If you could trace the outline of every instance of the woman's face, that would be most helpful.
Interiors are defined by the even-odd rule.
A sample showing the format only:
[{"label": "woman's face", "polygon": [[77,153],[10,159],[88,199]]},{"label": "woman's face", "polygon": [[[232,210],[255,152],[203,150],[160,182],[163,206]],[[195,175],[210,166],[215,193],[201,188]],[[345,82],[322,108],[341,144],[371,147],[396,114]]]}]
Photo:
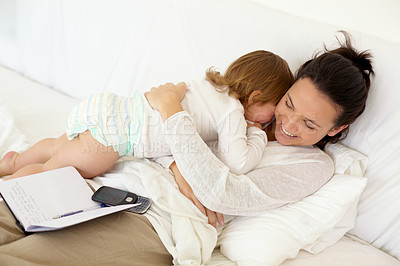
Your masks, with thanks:
[{"label": "woman's face", "polygon": [[338,115],[338,111],[333,103],[324,95],[318,91],[316,87],[309,78],[302,78],[295,82],[278,104],[275,110],[276,121],[275,136],[278,142],[284,145],[314,145],[326,135],[333,136],[348,126],[334,127],[334,122]]}]

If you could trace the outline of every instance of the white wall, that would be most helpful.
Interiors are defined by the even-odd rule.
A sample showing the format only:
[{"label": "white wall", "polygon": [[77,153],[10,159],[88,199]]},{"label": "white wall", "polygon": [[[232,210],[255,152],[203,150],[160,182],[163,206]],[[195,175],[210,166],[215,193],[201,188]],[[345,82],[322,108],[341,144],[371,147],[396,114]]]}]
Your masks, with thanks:
[{"label": "white wall", "polygon": [[[144,90],[168,81],[177,82],[202,75],[207,67],[214,66],[223,71],[227,65],[239,56],[256,49],[268,49],[287,59],[293,71],[316,50],[322,47],[322,43],[335,44],[334,33],[340,29],[349,30],[355,38],[356,47],[375,48],[370,44],[363,46],[364,38],[358,38],[360,32],[400,43],[400,37],[398,33],[400,0],[382,0],[378,3],[368,0],[338,0],[332,1],[288,0],[86,0],[0,0],[0,63],[42,83],[76,97],[82,98],[94,93],[111,90],[127,96],[135,89]],[[313,40],[312,45],[303,42],[304,47],[300,44],[304,39]],[[284,45],[278,41],[277,36],[285,39]],[[317,23],[319,19],[325,24]],[[346,10],[340,7],[347,5]]]},{"label": "white wall", "polygon": [[252,0],[288,13],[314,20],[327,23],[333,25],[342,26],[343,28],[350,29],[365,33],[382,39],[400,43],[400,0],[311,0]]}]

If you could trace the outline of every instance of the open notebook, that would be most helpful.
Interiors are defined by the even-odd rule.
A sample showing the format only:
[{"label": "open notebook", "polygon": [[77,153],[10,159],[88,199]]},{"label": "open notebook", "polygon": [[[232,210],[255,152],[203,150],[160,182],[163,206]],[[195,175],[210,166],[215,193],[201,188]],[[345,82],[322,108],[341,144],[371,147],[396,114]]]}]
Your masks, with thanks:
[{"label": "open notebook", "polygon": [[108,207],[104,207],[91,199],[93,192],[74,167],[68,167],[50,171],[5,181],[0,183],[0,194],[15,217],[18,224],[24,232],[35,232],[56,230],[100,217],[136,206],[136,204],[130,204]]}]

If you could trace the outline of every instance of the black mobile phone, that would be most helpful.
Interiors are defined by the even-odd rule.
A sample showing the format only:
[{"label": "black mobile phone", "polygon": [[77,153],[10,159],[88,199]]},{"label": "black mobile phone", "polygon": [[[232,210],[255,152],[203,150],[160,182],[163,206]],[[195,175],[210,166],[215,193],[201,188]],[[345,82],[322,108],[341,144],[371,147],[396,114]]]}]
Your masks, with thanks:
[{"label": "black mobile phone", "polygon": [[138,195],[134,193],[119,189],[107,186],[101,186],[92,196],[92,200],[98,202],[111,206],[127,204],[139,204],[126,210],[136,213],[142,214],[147,211],[151,204],[151,199]]}]

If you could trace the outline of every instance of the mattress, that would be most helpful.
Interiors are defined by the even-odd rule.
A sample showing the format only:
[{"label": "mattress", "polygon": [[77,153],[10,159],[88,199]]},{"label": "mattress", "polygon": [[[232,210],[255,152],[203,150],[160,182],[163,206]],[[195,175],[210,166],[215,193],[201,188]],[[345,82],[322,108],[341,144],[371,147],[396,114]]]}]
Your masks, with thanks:
[{"label": "mattress", "polygon": [[[68,114],[72,107],[77,104],[79,100],[57,91],[45,85],[40,84],[4,67],[0,66],[0,99],[7,104],[14,117],[16,125],[27,138],[29,144],[33,144],[42,139],[48,137],[57,137],[64,133],[65,123]],[[339,242],[316,255],[303,251],[300,252],[295,259],[288,259],[282,265],[288,266],[303,265],[400,265],[400,262],[382,251],[354,236],[347,234]],[[236,263],[230,261],[217,249],[213,252],[212,261],[208,265],[236,265]]]}]

